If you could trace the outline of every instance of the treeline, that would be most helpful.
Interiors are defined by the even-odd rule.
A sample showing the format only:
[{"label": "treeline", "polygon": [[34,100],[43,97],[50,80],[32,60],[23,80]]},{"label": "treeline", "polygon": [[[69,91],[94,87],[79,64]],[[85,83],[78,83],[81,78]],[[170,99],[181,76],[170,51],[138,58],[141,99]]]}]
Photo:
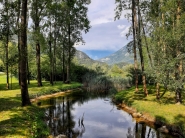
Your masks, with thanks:
[{"label": "treeline", "polygon": [[[185,54],[184,56],[185,50],[185,1],[183,0],[145,0],[116,0],[117,5],[115,18],[118,19],[120,18],[123,11],[131,11],[126,16],[132,24],[128,33],[127,36],[132,36],[133,40],[128,46],[129,50],[134,53],[134,59],[135,81],[136,93],[138,90],[138,69],[141,69],[142,78],[143,86],[143,90],[146,97],[148,95],[147,86],[146,80],[151,81],[156,85],[156,98],[159,99],[165,94],[166,90],[174,91],[177,103],[182,103],[182,93],[184,89],[185,74],[184,69],[185,71]],[[160,94],[160,86],[163,86],[165,89],[164,93]]]},{"label": "treeline", "polygon": [[58,67],[57,66],[61,67],[60,73],[63,75],[62,78],[65,83],[70,83],[71,79],[70,76],[71,72],[71,61],[74,55],[75,51],[74,44],[78,42],[83,42],[81,31],[89,32],[90,27],[90,23],[87,17],[87,6],[91,2],[88,0],[44,0],[33,0],[29,1],[25,0],[4,0],[0,2],[0,30],[1,58],[7,77],[7,89],[9,89],[9,72],[16,71],[15,66],[17,66],[19,82],[21,88],[22,100],[22,105],[25,106],[30,104],[27,82],[31,76],[37,78],[38,86],[42,86],[42,72],[49,72],[50,82],[53,86],[53,84]]}]

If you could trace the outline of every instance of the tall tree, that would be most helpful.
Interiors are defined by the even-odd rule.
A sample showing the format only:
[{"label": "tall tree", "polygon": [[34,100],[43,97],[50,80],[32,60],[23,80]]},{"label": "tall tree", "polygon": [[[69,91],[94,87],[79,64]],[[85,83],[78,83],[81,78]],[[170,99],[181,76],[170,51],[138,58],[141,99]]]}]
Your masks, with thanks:
[{"label": "tall tree", "polygon": [[46,5],[48,4],[49,0],[33,0],[32,2],[31,17],[33,21],[34,26],[33,27],[35,37],[36,53],[36,57],[37,73],[37,82],[39,87],[42,86],[42,82],[41,69],[41,58],[40,60],[41,48],[40,43],[39,36],[41,32],[41,22],[46,15],[45,16]]},{"label": "tall tree", "polygon": [[5,12],[7,20],[5,21],[7,22],[6,27],[6,35],[5,38],[6,36],[5,40],[6,38],[5,43],[6,59],[6,69],[7,83],[7,89],[9,89],[9,71],[8,56],[8,49],[9,37],[10,31],[9,16],[9,8],[8,1],[9,0],[5,1],[5,10],[6,14]]},{"label": "tall tree", "polygon": [[137,22],[136,7],[136,5],[135,0],[132,0],[132,22],[133,36],[133,44],[134,58],[134,63],[135,77],[135,91],[138,92],[138,74],[137,69],[138,71],[137,58],[137,53],[136,40],[136,36]]},{"label": "tall tree", "polygon": [[140,6],[140,2],[141,1],[137,0],[137,5],[138,9],[137,7],[138,11],[138,22],[137,35],[137,39],[139,52],[141,65],[142,74],[143,88],[145,96],[146,96],[148,95],[146,80],[145,70],[144,65],[145,63],[144,62],[143,51],[142,46],[141,31],[141,17]]},{"label": "tall tree", "polygon": [[27,0],[22,0],[21,17],[21,29],[20,46],[20,74],[21,80],[20,78],[21,84],[21,90],[22,102],[22,106],[26,106],[31,104],[29,97],[27,81]]},{"label": "tall tree", "polygon": [[82,41],[82,38],[81,31],[89,32],[88,31],[90,28],[90,23],[87,17],[87,9],[86,5],[90,3],[90,1],[86,0],[84,1],[76,0],[67,0],[66,3],[67,6],[66,11],[66,18],[65,20],[66,24],[67,36],[66,36],[68,39],[68,45],[67,50],[68,48],[67,61],[67,75],[66,82],[69,83],[70,83],[70,71],[71,59],[72,59],[75,52],[74,51],[74,44],[79,41]]},{"label": "tall tree", "polygon": [[11,1],[7,0],[5,1],[1,1],[0,4],[2,4],[0,8],[0,12],[1,12],[0,16],[1,20],[0,23],[1,29],[0,27],[1,31],[0,29],[1,34],[1,38],[4,44],[5,48],[4,51],[5,49],[5,66],[7,79],[6,80],[6,86],[8,90],[9,88],[9,62],[8,64],[9,58],[9,43],[11,40],[11,38],[14,33],[14,27],[15,23],[14,25],[15,17],[15,5],[14,1]]}]

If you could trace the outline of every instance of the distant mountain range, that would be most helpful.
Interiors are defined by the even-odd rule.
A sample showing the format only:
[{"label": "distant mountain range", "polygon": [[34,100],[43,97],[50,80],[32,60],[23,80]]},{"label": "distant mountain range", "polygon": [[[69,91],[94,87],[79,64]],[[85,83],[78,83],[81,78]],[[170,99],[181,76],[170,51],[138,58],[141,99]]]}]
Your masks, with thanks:
[{"label": "distant mountain range", "polygon": [[133,55],[127,52],[127,50],[126,46],[122,47],[121,49],[110,55],[100,59],[98,61],[107,63],[107,64],[111,65],[122,62],[127,63],[132,63],[134,62],[133,57]]},{"label": "distant mountain range", "polygon": [[120,65],[124,65],[133,63],[133,57],[131,53],[130,55],[127,51],[127,49],[125,45],[124,47],[112,54],[103,58],[96,60],[91,59],[88,55],[81,51],[77,50],[76,53],[75,57],[76,57],[79,64],[84,65],[90,66],[95,63],[98,65],[107,65],[105,64],[111,65],[115,64]]},{"label": "distant mountain range", "polygon": [[77,50],[76,49],[75,57],[77,60],[78,64],[87,66],[91,66],[95,63],[100,66],[102,65],[106,65],[106,63],[99,61],[91,59],[87,54],[81,51]]}]

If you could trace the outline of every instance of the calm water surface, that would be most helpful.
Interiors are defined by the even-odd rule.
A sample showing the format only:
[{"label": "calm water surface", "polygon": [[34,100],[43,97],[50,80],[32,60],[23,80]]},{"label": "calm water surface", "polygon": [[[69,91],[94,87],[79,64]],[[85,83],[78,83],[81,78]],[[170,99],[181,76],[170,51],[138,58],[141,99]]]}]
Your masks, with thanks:
[{"label": "calm water surface", "polygon": [[48,117],[47,125],[50,127],[52,136],[56,136],[60,134],[64,134],[68,136],[68,138],[169,138],[171,137],[161,134],[152,128],[149,127],[144,124],[140,124],[136,123],[128,113],[121,110],[118,110],[116,106],[112,103],[110,97],[96,97],[92,98],[80,96],[81,97],[75,97],[67,96],[65,97],[61,97],[54,99],[47,100],[42,102],[42,105],[51,105],[46,108],[46,114]]}]

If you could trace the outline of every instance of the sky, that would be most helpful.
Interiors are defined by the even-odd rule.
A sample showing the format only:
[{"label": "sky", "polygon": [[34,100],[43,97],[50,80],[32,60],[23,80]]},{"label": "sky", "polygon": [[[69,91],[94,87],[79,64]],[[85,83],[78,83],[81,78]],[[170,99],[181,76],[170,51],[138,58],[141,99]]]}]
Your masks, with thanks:
[{"label": "sky", "polygon": [[[85,42],[85,45],[75,45],[76,49],[84,52],[90,57],[93,59],[98,59],[109,55],[117,51],[127,44],[129,41],[125,36],[129,29],[131,23],[123,16],[122,16],[120,20],[114,20],[115,14],[115,10],[116,6],[115,4],[115,0],[91,0],[91,4],[89,5],[88,6],[88,19],[89,17],[91,27],[88,33],[83,33],[83,38]],[[126,13],[124,10],[123,15]]]}]

